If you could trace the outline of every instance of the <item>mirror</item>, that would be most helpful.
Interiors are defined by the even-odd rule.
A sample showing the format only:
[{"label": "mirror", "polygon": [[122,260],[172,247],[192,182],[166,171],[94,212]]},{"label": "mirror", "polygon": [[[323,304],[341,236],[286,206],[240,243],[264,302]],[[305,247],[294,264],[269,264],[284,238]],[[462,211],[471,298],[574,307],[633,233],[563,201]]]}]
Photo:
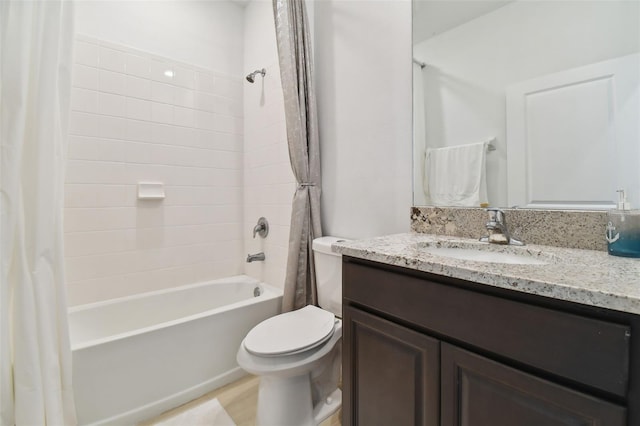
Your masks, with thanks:
[{"label": "mirror", "polygon": [[[640,1],[536,0],[501,1],[413,0],[414,158],[414,205],[521,207],[525,208],[600,209],[611,208],[617,199],[616,190],[624,189],[633,208],[640,208],[640,110],[639,106],[640,56]],[[486,192],[482,191],[482,181],[486,181]]]}]

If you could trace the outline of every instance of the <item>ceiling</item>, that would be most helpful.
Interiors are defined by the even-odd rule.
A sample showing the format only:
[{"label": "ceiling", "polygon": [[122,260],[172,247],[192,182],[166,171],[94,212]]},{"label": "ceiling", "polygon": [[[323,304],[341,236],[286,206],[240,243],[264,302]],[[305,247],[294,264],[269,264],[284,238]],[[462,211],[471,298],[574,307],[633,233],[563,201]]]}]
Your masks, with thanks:
[{"label": "ceiling", "polygon": [[470,21],[478,17],[493,11],[513,1],[514,0],[495,0],[491,1],[479,0],[413,0],[413,45]]}]

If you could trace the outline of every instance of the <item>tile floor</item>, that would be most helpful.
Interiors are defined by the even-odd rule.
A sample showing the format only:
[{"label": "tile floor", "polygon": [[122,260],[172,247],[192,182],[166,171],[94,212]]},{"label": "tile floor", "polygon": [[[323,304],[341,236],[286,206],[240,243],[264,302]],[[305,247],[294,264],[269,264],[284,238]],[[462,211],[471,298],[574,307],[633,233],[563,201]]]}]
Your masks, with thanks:
[{"label": "tile floor", "polygon": [[[259,378],[255,376],[249,375],[241,379],[209,393],[195,400],[167,412],[155,418],[142,422],[137,426],[151,426],[156,422],[161,421],[178,414],[214,398],[218,398],[220,403],[238,426],[254,426],[257,407],[257,400]],[[323,422],[320,426],[341,426],[341,419],[340,421],[341,410]]]}]

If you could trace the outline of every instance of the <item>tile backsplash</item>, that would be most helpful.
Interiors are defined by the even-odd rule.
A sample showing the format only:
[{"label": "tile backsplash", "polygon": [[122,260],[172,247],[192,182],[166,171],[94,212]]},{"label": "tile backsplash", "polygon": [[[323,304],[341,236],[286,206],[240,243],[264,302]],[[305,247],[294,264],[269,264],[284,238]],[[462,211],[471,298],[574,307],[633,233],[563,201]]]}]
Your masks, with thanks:
[{"label": "tile backsplash", "polygon": [[[512,236],[527,243],[579,249],[602,250],[607,250],[605,238],[606,212],[602,211],[573,211],[551,210],[515,209],[504,209],[508,226]],[[478,238],[487,234],[485,225],[488,219],[485,209],[477,208],[430,207],[411,207],[411,228],[413,232],[455,236],[467,238]]]},{"label": "tile backsplash", "polygon": [[[73,305],[172,286],[239,274],[243,272],[243,98],[241,77],[226,75],[113,43],[79,35],[76,38],[65,194],[65,248],[69,303]],[[136,190],[138,181],[159,181],[164,183],[166,198],[160,201],[138,200]]]}]

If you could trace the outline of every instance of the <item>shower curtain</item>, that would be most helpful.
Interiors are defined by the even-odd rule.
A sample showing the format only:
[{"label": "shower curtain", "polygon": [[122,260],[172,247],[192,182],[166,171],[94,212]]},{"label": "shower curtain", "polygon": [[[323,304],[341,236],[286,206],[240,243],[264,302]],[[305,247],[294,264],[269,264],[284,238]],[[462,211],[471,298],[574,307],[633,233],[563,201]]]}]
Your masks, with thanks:
[{"label": "shower curtain", "polygon": [[293,199],[292,212],[283,303],[283,311],[295,310],[309,304],[317,304],[317,298],[312,243],[313,239],[322,236],[320,216],[320,165],[316,102],[312,72],[312,62],[311,45],[304,0],[273,0],[276,35],[283,92],[290,161],[298,186]]},{"label": "shower curtain", "polygon": [[73,34],[73,5],[71,1],[36,1],[2,0],[0,7],[0,425],[75,425],[76,421],[71,381],[71,359],[64,283],[62,225],[65,141],[70,93],[71,57]]}]

